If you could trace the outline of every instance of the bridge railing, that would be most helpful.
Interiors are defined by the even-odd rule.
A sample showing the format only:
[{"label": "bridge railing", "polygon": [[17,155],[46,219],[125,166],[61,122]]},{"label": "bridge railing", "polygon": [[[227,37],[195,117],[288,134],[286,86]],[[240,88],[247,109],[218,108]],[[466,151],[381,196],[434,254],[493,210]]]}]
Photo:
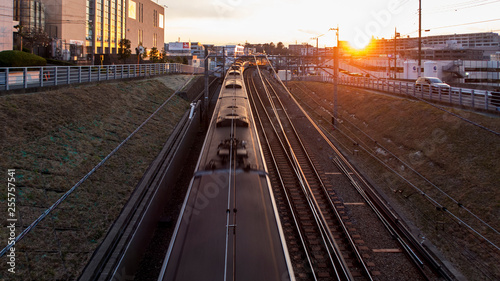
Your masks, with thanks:
[{"label": "bridge railing", "polygon": [[[425,86],[421,87],[417,86],[414,82],[406,82],[393,80],[379,79],[375,79],[364,77],[358,77],[340,76],[338,83],[342,85],[371,89],[401,95],[407,95],[430,101],[436,101],[453,105],[490,111],[500,111],[500,92],[473,89],[452,87],[448,89],[444,88],[432,87]],[[294,77],[294,80],[311,81],[315,81],[333,83],[333,78],[330,76],[302,76],[298,77]]]},{"label": "bridge railing", "polygon": [[7,90],[37,87],[53,86],[87,82],[95,82],[109,80],[151,76],[169,74],[182,74],[203,73],[204,69],[187,65],[175,63],[155,63],[151,64],[131,64],[119,65],[89,66],[56,66],[34,67],[18,67],[0,68],[0,91]]}]

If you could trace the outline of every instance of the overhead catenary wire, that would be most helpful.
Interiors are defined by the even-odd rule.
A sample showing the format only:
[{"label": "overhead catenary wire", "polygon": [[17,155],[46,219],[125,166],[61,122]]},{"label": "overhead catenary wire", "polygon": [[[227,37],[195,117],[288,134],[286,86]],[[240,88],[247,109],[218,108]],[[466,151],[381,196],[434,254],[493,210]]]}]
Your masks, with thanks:
[{"label": "overhead catenary wire", "polygon": [[[435,27],[425,28],[431,30],[448,28],[469,25],[484,23],[496,21],[500,21],[500,18],[495,18],[497,19],[492,19],[480,21],[471,22],[445,26]],[[418,30],[414,30],[414,31],[407,33],[402,36],[409,35],[418,32]]]},{"label": "overhead catenary wire", "polygon": [[[321,212],[317,201],[312,193],[311,189],[297,157],[297,156],[293,150],[290,140],[286,133],[279,117],[276,121],[279,125],[282,137],[277,137],[284,148],[285,154],[288,158],[294,172],[297,176],[301,189],[306,197],[306,200],[311,209],[321,235],[323,242],[325,243],[327,255],[329,258],[333,269],[338,279],[340,275],[350,276],[350,273],[341,258],[340,259],[340,268],[337,268],[333,260],[333,256],[340,257],[339,252],[335,242],[328,229],[328,225],[322,213]],[[279,116],[278,112],[279,108],[275,104],[281,104],[279,99],[275,102],[267,86],[259,70],[259,75],[264,87],[268,99],[271,105],[272,110],[275,115]],[[274,92],[270,83],[267,81],[270,89]],[[273,123],[272,125],[276,133],[277,133],[275,125]],[[271,64],[274,75],[277,75],[275,71]],[[288,116],[285,110],[284,114]],[[290,116],[286,118],[289,120]],[[266,59],[269,60],[266,55]],[[292,130],[296,132],[294,128]]]},{"label": "overhead catenary wire", "polygon": [[500,0],[480,0],[478,1],[470,1],[461,3],[457,3],[441,6],[436,7],[432,7],[427,11],[429,11],[428,14],[442,13],[446,12],[462,10],[486,5],[493,4],[500,2]]},{"label": "overhead catenary wire", "polygon": [[[477,230],[468,224],[459,217],[453,213],[431,196],[422,190],[399,173],[382,160],[375,155],[367,149],[361,146],[359,147],[383,165],[388,169],[399,177],[414,189],[420,194],[430,201],[434,206],[438,207],[442,210],[447,213],[451,216],[457,221],[461,224],[465,226],[477,235],[482,239],[487,242],[491,245],[498,250],[500,250],[500,247],[490,240],[488,239]],[[456,202],[459,207],[467,211],[482,223],[496,233],[500,234],[499,232],[483,220],[466,208],[456,200],[454,199],[424,177],[418,172],[417,175],[421,176],[427,181],[437,188],[447,196],[455,202]],[[340,130],[338,131],[353,141],[355,141],[348,136]],[[292,95],[286,87],[285,87],[290,95]]]},{"label": "overhead catenary wire", "polygon": [[[467,212],[471,215],[478,220],[488,228],[500,236],[500,232],[482,219],[461,203],[443,190],[403,160],[378,142],[365,132],[348,120],[347,119],[343,119],[360,132],[383,149],[405,166],[445,196],[458,206]],[[420,98],[416,97],[417,99],[439,109],[460,119],[466,122],[470,123],[483,129],[494,134],[499,135],[499,133],[492,130],[456,114],[453,113],[445,109]],[[356,142],[356,141],[346,135],[351,141]],[[357,137],[359,142],[363,143],[363,141]],[[376,159],[381,162],[384,162],[377,157]],[[366,143],[365,145],[367,148],[368,146]],[[352,134],[356,136],[353,132]]]}]

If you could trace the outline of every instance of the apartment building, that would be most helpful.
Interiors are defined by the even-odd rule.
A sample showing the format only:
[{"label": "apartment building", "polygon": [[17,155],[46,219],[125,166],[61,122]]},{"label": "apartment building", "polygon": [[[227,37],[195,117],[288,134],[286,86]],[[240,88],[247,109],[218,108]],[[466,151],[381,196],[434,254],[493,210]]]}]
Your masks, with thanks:
[{"label": "apartment building", "polygon": [[[461,59],[471,59],[475,60],[480,59],[489,60],[490,55],[500,51],[500,37],[498,33],[488,32],[479,33],[459,34],[430,36],[422,37],[422,54],[430,59],[449,59],[457,55]],[[367,48],[369,54],[375,55],[382,54],[393,54],[396,46],[396,53],[408,58],[415,58],[418,54],[418,38],[413,37],[411,38],[397,38],[395,47],[394,43],[394,39],[374,39]]]}]

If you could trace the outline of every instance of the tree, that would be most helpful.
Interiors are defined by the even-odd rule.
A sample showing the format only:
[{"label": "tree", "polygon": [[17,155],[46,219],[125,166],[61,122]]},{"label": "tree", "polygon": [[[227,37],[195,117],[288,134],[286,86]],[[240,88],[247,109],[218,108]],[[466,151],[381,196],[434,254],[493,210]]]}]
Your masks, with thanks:
[{"label": "tree", "polygon": [[145,59],[149,56],[148,55],[147,47],[144,47],[144,50],[142,54],[142,58]]},{"label": "tree", "polygon": [[285,53],[285,48],[283,43],[282,42],[278,42],[276,48],[278,54],[280,54],[280,55]]},{"label": "tree", "polygon": [[159,60],[159,54],[160,56],[158,49],[155,47],[153,47],[150,52],[149,56],[151,61],[154,62],[158,62]]},{"label": "tree", "polygon": [[20,49],[18,50],[22,51],[23,45],[23,26],[18,24],[13,27],[17,29],[17,35],[20,39]]},{"label": "tree", "polygon": [[16,25],[15,28],[19,31],[17,32],[21,39],[19,40],[21,41],[20,46],[21,51],[24,43],[24,46],[30,49],[32,54],[35,47],[46,47],[50,44],[51,40],[47,33],[40,28],[29,28],[27,29],[20,25]]},{"label": "tree", "polygon": [[165,63],[169,60],[168,59],[166,51],[163,47],[162,50],[160,54],[160,62]]},{"label": "tree", "polygon": [[126,59],[130,57],[132,52],[131,49],[131,41],[128,39],[124,38],[119,41],[119,45],[118,54],[119,60],[123,60],[125,64]]}]

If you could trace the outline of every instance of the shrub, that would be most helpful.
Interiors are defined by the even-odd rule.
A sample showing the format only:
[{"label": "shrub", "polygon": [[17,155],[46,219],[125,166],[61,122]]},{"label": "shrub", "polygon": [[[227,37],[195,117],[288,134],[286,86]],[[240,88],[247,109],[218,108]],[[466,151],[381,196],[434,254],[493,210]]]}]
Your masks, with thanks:
[{"label": "shrub", "polygon": [[45,59],[39,56],[33,54],[20,51],[16,50],[9,50],[0,52],[0,67],[15,67],[36,66],[45,66],[47,63]]}]

